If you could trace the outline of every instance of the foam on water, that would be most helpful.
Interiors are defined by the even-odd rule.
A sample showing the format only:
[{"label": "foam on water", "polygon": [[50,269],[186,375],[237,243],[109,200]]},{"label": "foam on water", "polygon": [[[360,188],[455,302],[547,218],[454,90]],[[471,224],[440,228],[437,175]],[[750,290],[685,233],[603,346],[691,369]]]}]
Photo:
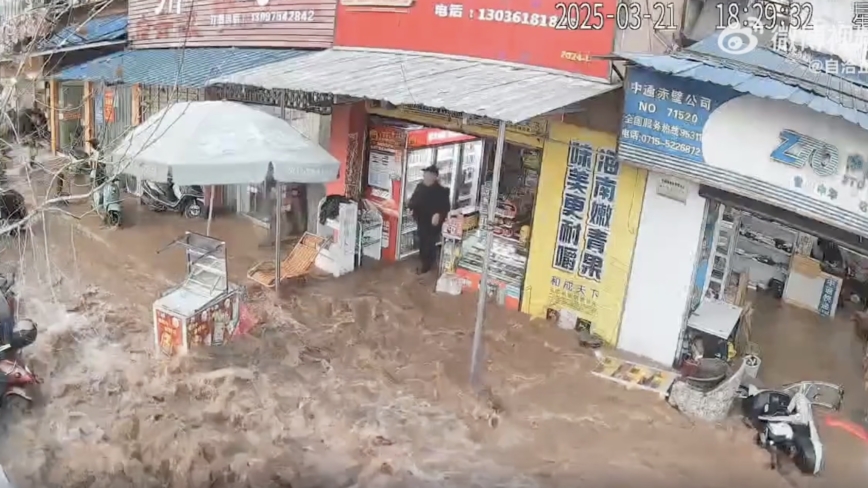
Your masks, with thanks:
[{"label": "foam on water", "polygon": [[[24,312],[40,326],[38,341],[25,352],[30,363],[45,379],[42,401],[33,412],[14,420],[0,450],[1,460],[18,488],[31,486],[98,487],[150,486],[197,487],[296,486],[395,486],[412,480],[415,487],[491,485],[529,488],[536,483],[477,457],[478,445],[472,441],[466,425],[452,414],[410,396],[397,394],[373,379],[345,380],[321,362],[309,363],[285,348],[285,356],[250,362],[250,350],[233,350],[233,345],[210,349],[203,354],[169,361],[154,357],[149,327],[138,318],[142,311],[113,303],[117,301],[94,288],[78,295],[65,293],[74,308],[58,302],[45,289],[24,291]],[[390,444],[372,447],[373,439],[387,437]]]}]

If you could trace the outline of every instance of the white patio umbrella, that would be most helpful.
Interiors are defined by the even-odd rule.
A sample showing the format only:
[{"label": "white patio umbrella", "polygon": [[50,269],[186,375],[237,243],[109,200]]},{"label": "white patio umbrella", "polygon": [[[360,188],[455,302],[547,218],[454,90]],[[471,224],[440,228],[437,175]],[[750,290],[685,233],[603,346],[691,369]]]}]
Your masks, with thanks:
[{"label": "white patio umbrella", "polygon": [[117,164],[120,172],[151,181],[166,182],[170,174],[177,185],[204,185],[254,184],[265,181],[269,166],[273,166],[273,178],[279,182],[306,183],[325,183],[337,179],[340,163],[316,142],[308,139],[284,120],[239,103],[223,101],[204,101],[200,102],[178,102],[154,114],[128,134],[111,152],[111,160]]},{"label": "white patio umbrella", "polygon": [[[273,178],[280,183],[326,183],[337,179],[341,163],[316,142],[308,139],[284,120],[236,102],[220,101],[177,102],[153,115],[127,135],[110,153],[110,159],[117,167],[117,172],[134,176],[139,179],[165,183],[171,175],[174,184],[207,186],[239,184],[255,184],[264,182],[271,167]],[[279,291],[281,253],[280,248],[280,219],[275,222],[275,269],[275,290]],[[210,235],[214,191],[212,187],[206,234]],[[279,197],[276,203],[278,216],[282,203]]]}]

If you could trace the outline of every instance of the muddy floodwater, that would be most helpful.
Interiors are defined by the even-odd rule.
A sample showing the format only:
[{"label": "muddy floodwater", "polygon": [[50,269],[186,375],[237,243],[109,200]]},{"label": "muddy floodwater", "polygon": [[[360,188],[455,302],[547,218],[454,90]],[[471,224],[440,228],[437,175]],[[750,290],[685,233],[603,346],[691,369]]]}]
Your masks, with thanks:
[{"label": "muddy floodwater", "polygon": [[[643,486],[820,486],[865,480],[864,446],[836,437],[856,459],[847,469],[821,480],[787,480],[766,468],[767,456],[753,445],[752,434],[736,422],[722,426],[694,425],[653,395],[628,391],[589,375],[595,361],[569,333],[493,307],[488,323],[485,378],[490,390],[479,398],[466,389],[475,296],[435,297],[432,278],[419,280],[408,265],[360,272],[343,280],[313,280],[293,290],[279,307],[269,295],[251,292],[252,307],[263,322],[250,336],[220,347],[201,349],[182,359],[167,360],[154,355],[150,304],[168,284],[153,252],[164,244],[141,234],[134,245],[114,247],[74,231],[69,219],[54,217],[34,227],[27,240],[7,240],[2,260],[20,263],[23,314],[38,320],[40,336],[27,352],[28,360],[45,379],[35,410],[23,416],[3,419],[8,427],[0,440],[0,460],[18,488],[43,487],[323,487],[516,487]],[[166,225],[177,223],[167,215]]]}]

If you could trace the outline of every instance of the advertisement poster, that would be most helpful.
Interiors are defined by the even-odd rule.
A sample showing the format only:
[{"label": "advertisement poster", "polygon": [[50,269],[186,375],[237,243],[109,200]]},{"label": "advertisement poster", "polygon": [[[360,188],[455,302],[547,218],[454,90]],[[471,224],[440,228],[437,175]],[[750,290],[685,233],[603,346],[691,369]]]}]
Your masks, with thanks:
[{"label": "advertisement poster", "polygon": [[155,310],[155,330],[159,351],[168,356],[172,356],[179,353],[183,347],[182,326],[182,322],[178,317],[161,310]]},{"label": "advertisement poster", "polygon": [[218,307],[214,305],[211,309],[207,309],[189,318],[187,326],[188,344],[193,347],[212,344],[212,337],[213,327],[211,314]]},{"label": "advertisement poster", "polygon": [[620,164],[614,156],[616,137],[610,135],[559,123],[551,125],[552,134],[544,149],[522,310],[535,317],[544,317],[563,309],[576,312],[578,319],[592,323],[592,330],[610,344],[617,342],[622,309],[627,287],[644,194],[647,173],[643,170]]},{"label": "advertisement poster", "polygon": [[338,6],[339,18],[335,33],[335,46],[412,51],[481,58],[580,73],[594,78],[609,79],[611,62],[593,57],[613,52],[616,28],[614,16],[618,2],[613,0],[589,3],[567,3],[550,0],[514,0],[507,2],[492,0],[475,0],[459,3],[436,0],[341,0]]}]

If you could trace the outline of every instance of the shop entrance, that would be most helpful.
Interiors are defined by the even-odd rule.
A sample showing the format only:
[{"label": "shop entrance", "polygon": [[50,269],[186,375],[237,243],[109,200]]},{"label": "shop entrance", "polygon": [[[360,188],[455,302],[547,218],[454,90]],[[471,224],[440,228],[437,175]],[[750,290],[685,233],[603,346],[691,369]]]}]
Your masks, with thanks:
[{"label": "shop entrance", "polygon": [[[863,411],[867,408],[863,363],[865,343],[854,326],[854,319],[864,311],[868,301],[868,249],[860,237],[834,227],[767,204],[709,187],[700,187],[700,193],[706,200],[706,219],[698,256],[689,315],[678,362],[704,357],[732,358],[736,354],[754,354],[761,359],[758,375],[761,382],[771,386],[806,380],[821,380],[843,385],[847,394],[847,411]],[[742,307],[740,315],[735,307]]]},{"label": "shop entrance", "polygon": [[[362,213],[362,255],[378,260],[397,261],[409,258],[418,252],[415,222],[406,206],[421,179],[423,169],[435,164],[439,171],[440,183],[450,189],[451,215],[444,224],[440,272],[453,272],[463,279],[465,290],[478,290],[485,244],[478,229],[487,220],[485,215],[491,191],[492,171],[495,154],[495,141],[465,134],[388,118],[372,116],[369,121],[367,166],[364,171],[363,185],[367,210]],[[497,212],[490,220],[495,238],[490,271],[489,293],[497,297],[497,302],[517,311],[520,307],[541,158],[541,150],[508,143],[504,146]]]},{"label": "shop entrance", "polygon": [[83,146],[82,106],[84,98],[84,87],[83,82],[75,82],[65,81],[60,84],[60,91],[58,103],[59,107],[58,114],[58,144],[60,151],[68,153]]}]

